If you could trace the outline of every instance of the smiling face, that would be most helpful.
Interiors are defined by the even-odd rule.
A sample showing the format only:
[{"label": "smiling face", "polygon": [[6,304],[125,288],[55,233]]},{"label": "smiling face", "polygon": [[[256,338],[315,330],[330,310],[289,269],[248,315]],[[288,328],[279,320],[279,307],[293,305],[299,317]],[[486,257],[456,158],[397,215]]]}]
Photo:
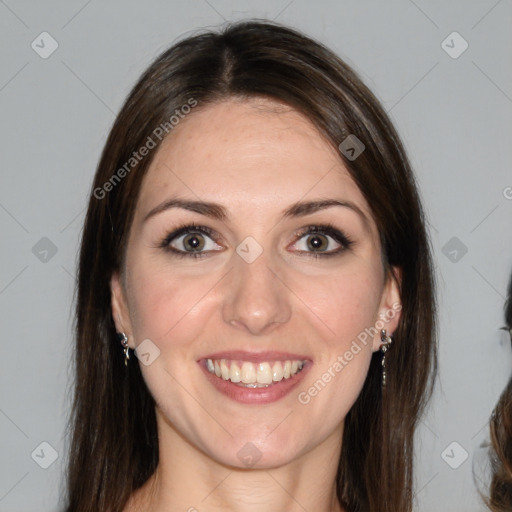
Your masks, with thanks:
[{"label": "smiling face", "polygon": [[[129,364],[140,364],[145,381],[156,402],[159,432],[168,442],[187,444],[188,450],[230,466],[246,467],[249,454],[252,467],[275,467],[293,460],[326,443],[339,447],[344,419],[363,387],[372,355],[381,344],[379,335],[362,337],[380,320],[390,334],[395,330],[399,317],[396,307],[399,297],[395,281],[386,277],[382,263],[378,232],[366,201],[337,154],[303,115],[268,100],[255,99],[248,101],[231,100],[197,110],[178,125],[161,146],[144,179],[128,241],[124,281],[116,273],[111,280],[113,316],[118,330],[127,333],[131,349],[146,340],[151,365],[130,359]],[[190,233],[178,230],[191,225]]]}]

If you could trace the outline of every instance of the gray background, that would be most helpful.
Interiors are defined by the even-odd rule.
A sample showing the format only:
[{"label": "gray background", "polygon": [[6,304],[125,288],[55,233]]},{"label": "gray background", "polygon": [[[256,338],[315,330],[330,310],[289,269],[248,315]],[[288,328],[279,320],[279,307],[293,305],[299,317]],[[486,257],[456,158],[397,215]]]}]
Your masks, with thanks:
[{"label": "gray background", "polygon": [[[434,400],[417,433],[416,511],[482,511],[471,475],[474,455],[487,434],[489,414],[509,376],[512,365],[511,349],[504,332],[502,311],[512,260],[512,122],[512,4],[510,0],[436,1],[268,1],[195,0],[187,2],[98,0],[46,1],[0,0],[0,107],[1,111],[0,270],[1,357],[0,369],[0,511],[57,511],[62,483],[65,454],[64,433],[69,404],[72,308],[76,255],[89,187],[109,128],[128,91],[148,63],[176,40],[201,28],[245,17],[264,17],[294,26],[328,45],[356,69],[381,100],[401,134],[417,174],[428,215],[439,281],[440,321],[440,379]],[[440,44],[456,30],[470,46],[457,58],[452,58]],[[49,40],[38,37],[45,30],[59,43],[56,51],[45,60],[31,48],[33,41],[49,50]],[[453,53],[462,50],[463,40],[450,38],[444,47]],[[59,456],[46,470],[39,465],[51,462],[52,450],[41,442],[48,442]]]}]

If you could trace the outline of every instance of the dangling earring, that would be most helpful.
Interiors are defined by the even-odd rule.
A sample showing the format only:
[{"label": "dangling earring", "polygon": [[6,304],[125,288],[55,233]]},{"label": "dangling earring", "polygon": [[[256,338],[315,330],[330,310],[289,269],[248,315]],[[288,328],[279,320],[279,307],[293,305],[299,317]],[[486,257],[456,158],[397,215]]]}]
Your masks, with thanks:
[{"label": "dangling earring", "polygon": [[382,328],[381,333],[381,340],[384,344],[379,348],[383,354],[382,361],[382,387],[385,388],[386,386],[386,370],[385,363],[386,353],[389,347],[393,341],[392,335],[388,335],[386,330]]},{"label": "dangling earring", "polygon": [[120,333],[118,332],[117,334],[120,341],[124,348],[123,352],[125,357],[124,364],[125,362],[125,366],[127,366],[127,363],[130,357],[129,352],[128,339],[125,333]]}]

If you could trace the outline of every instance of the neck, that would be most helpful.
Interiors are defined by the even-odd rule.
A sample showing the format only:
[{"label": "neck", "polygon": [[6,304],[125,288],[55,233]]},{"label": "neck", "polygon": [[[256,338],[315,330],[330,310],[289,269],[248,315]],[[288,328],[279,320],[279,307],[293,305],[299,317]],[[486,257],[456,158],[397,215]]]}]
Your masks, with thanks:
[{"label": "neck", "polygon": [[212,512],[270,512],[314,510],[318,512],[346,512],[339,503],[336,493],[336,475],[341,448],[342,426],[320,445],[283,466],[261,469],[239,468],[222,464],[200,451],[164,421],[157,412],[159,436],[159,464],[155,472],[143,486],[135,492],[124,512],[148,511],[161,512],[171,510],[198,512],[205,510]]}]

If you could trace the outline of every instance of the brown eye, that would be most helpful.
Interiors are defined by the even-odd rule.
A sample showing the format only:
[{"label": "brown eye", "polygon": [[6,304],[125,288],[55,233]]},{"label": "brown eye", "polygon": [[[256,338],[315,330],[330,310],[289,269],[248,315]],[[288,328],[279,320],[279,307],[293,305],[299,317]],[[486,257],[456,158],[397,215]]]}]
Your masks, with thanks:
[{"label": "brown eye", "polygon": [[309,226],[298,233],[298,239],[294,246],[297,251],[303,253],[307,256],[316,257],[327,257],[340,255],[353,246],[353,241],[344,233],[330,224],[325,225],[315,225]]},{"label": "brown eye", "polygon": [[182,243],[186,250],[190,248],[193,251],[199,251],[203,249],[205,245],[204,237],[200,234],[194,233],[190,233],[183,238]]},{"label": "brown eye", "polygon": [[327,250],[329,243],[329,241],[325,235],[317,234],[311,234],[307,239],[307,247],[313,251],[318,251],[322,252]]},{"label": "brown eye", "polygon": [[201,257],[206,256],[210,253],[224,249],[218,244],[214,240],[216,236],[213,230],[205,226],[185,225],[175,230],[169,234],[160,242],[159,247],[176,256],[191,257]]}]

